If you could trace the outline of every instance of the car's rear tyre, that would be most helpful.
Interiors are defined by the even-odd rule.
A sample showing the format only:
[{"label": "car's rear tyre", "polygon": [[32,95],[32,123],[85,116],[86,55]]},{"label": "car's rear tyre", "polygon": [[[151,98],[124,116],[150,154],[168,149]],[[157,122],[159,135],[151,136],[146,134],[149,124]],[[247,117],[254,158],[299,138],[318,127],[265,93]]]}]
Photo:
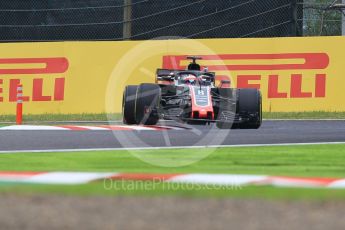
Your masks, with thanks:
[{"label": "car's rear tyre", "polygon": [[240,115],[244,113],[246,114],[250,114],[251,116],[250,120],[246,122],[237,124],[232,128],[249,129],[257,129],[261,126],[262,122],[262,101],[261,92],[257,89],[245,88],[247,89],[238,89],[238,111]]},{"label": "car's rear tyre", "polygon": [[137,92],[137,96],[135,110],[135,119],[137,123],[137,124],[150,125],[156,125],[159,119],[157,109],[159,105],[161,96],[161,90],[159,86],[155,84],[142,84],[138,87]]},{"label": "car's rear tyre", "polygon": [[135,105],[137,92],[138,86],[134,85],[129,85],[128,87],[127,85],[124,91],[122,103],[122,107],[123,123],[126,124],[130,125],[137,124],[135,116]]},{"label": "car's rear tyre", "polygon": [[219,97],[220,95],[223,100],[220,100],[219,105],[218,115],[216,125],[217,128],[222,129],[231,129],[233,124],[235,115],[236,109],[232,100],[234,96],[233,93],[233,89],[223,88],[219,88],[218,91]]}]

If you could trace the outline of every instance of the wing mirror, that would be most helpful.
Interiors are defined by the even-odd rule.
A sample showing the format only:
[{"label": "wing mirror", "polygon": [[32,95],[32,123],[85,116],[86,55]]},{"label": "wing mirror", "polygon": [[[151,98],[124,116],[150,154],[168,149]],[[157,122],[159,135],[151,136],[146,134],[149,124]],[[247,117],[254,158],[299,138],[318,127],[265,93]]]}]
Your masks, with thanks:
[{"label": "wing mirror", "polygon": [[220,88],[230,88],[231,81],[229,80],[221,80]]}]

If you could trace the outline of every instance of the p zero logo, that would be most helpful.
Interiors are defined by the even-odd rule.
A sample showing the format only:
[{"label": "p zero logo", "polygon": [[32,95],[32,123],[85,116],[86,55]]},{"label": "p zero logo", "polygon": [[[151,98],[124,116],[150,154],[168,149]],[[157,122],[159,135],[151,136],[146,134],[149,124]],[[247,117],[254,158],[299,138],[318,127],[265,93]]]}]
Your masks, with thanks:
[{"label": "p zero logo", "polygon": [[[7,98],[3,96],[5,84],[8,91],[8,102],[16,102],[16,90],[18,85],[22,83],[21,80],[25,81],[29,79],[32,80],[32,84],[28,85],[23,84],[24,93],[28,95],[23,96],[24,101],[64,101],[65,78],[62,74],[68,70],[69,64],[67,59],[63,57],[56,57],[52,58],[18,58],[0,59],[0,102],[5,102]],[[54,86],[52,91],[49,96],[43,94],[44,85],[48,78],[53,81]]]},{"label": "p zero logo", "polygon": [[[231,79],[226,75],[219,75],[220,72],[229,71],[236,73],[237,88],[256,88],[261,89],[267,86],[267,98],[322,98],[326,97],[326,81],[327,76],[325,72],[329,64],[329,56],[325,53],[287,53],[283,54],[232,54],[210,55],[201,55],[203,64],[211,71],[217,71],[217,80],[226,79]],[[187,64],[186,59],[187,55],[182,55],[178,56],[163,56],[163,68],[170,69],[185,69]],[[313,71],[313,90],[309,91],[304,91],[302,86],[306,76],[302,73],[307,71]],[[284,91],[278,89],[284,77],[289,77],[289,89]],[[267,85],[263,86],[263,81],[267,79]],[[220,61],[226,64],[219,64]],[[241,74],[241,72],[246,72],[246,74]],[[288,71],[288,76],[285,75]]]}]

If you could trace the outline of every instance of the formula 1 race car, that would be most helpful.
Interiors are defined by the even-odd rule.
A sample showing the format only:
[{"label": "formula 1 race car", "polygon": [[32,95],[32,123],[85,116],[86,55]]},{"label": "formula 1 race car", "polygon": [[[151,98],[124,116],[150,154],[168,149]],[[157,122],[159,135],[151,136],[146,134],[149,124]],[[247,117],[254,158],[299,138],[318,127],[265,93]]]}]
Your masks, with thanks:
[{"label": "formula 1 race car", "polygon": [[124,123],[130,125],[134,124],[155,125],[161,119],[182,121],[191,124],[201,124],[205,125],[215,121],[217,127],[223,129],[237,128],[242,129],[255,129],[259,128],[262,122],[262,100],[260,90],[248,88],[241,89],[229,88],[230,81],[226,80],[222,80],[219,87],[215,86],[216,81],[214,72],[209,72],[206,67],[202,71],[200,65],[195,61],[202,58],[196,57],[186,57],[192,60],[186,70],[157,69],[156,76],[156,83],[146,83],[138,85],[132,85],[126,86],[123,96],[122,110]]}]

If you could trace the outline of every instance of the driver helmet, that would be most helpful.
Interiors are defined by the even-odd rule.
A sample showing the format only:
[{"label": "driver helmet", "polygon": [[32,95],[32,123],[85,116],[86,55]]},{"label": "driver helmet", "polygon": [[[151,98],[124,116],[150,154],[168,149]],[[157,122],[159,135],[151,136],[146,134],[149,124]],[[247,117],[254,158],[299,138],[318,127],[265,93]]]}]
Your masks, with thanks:
[{"label": "driver helmet", "polygon": [[196,80],[197,80],[196,76],[195,76],[191,74],[188,75],[183,78],[184,83],[188,85],[192,85],[196,84]]}]

